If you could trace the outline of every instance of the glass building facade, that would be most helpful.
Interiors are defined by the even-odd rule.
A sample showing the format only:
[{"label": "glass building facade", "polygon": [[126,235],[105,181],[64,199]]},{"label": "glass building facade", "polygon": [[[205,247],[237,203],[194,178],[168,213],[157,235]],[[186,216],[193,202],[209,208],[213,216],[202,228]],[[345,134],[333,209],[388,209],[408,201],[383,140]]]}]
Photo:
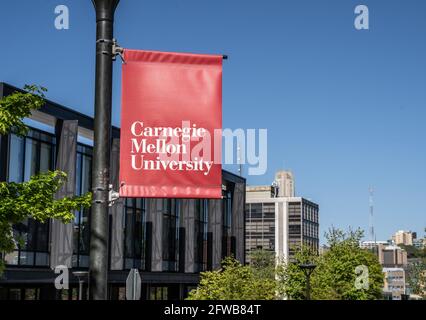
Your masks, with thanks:
[{"label": "glass building facade", "polygon": [[294,255],[295,251],[302,245],[306,246],[318,253],[319,247],[319,222],[318,205],[304,199],[300,201],[292,201],[288,203],[289,231],[288,229],[289,245],[289,254],[290,260]]},{"label": "glass building facade", "polygon": [[[7,181],[12,182],[21,182],[28,181],[31,176],[41,172],[45,172],[54,168],[54,159],[56,139],[54,135],[36,130],[31,130],[25,137],[21,137],[14,134],[10,135],[9,140],[10,156],[8,160],[8,172]],[[43,223],[30,218],[13,226],[13,231],[16,242],[14,251],[5,255],[5,260],[6,264],[16,266],[25,266],[40,267],[49,265],[49,221]]]},{"label": "glass building facade", "polygon": [[[275,203],[250,203],[246,205],[246,248],[247,252],[258,249],[273,251],[275,250]],[[248,262],[250,257],[245,257]]]},{"label": "glass building facade", "polygon": [[124,270],[135,268],[145,271],[146,269],[145,259],[146,255],[146,203],[145,199],[129,199],[124,200],[126,201],[125,210],[124,247]]},{"label": "glass building facade", "polygon": [[[223,170],[223,200],[195,199],[121,199],[111,208],[109,249],[110,253],[109,299],[124,299],[126,278],[130,269],[137,268],[142,276],[142,299],[182,299],[199,282],[199,272],[218,268],[222,258],[232,254],[244,264],[244,205],[245,179]],[[17,240],[15,250],[10,253],[0,253],[6,264],[5,277],[0,278],[0,299],[59,299],[72,300],[78,297],[78,280],[71,276],[69,290],[55,290],[54,280],[57,276],[54,272],[54,251],[68,256],[70,276],[73,270],[87,270],[89,265],[90,243],[90,209],[82,209],[75,212],[74,221],[64,229],[70,240],[53,241],[54,227],[53,221],[39,222],[29,219],[12,227]],[[93,132],[93,119],[48,101],[40,111],[42,120],[32,119],[41,123],[40,127],[33,126],[25,138],[12,134],[0,137],[0,181],[26,182],[32,175],[58,168],[59,162],[66,163],[75,156],[75,165],[66,172],[76,176],[72,183],[74,195],[82,195],[91,190],[92,147],[87,142],[87,132]],[[65,141],[69,141],[70,131],[64,131],[66,121],[78,121],[74,150],[71,146],[63,145]],[[0,93],[6,95],[18,89],[0,82]],[[113,157],[115,145],[119,145],[119,129],[113,127]],[[117,176],[118,165],[112,158],[112,176]],[[60,150],[64,152],[66,162],[59,157]],[[44,119],[52,119],[44,124]],[[71,125],[67,130],[73,130]]]},{"label": "glass building facade", "polygon": [[208,236],[208,201],[204,199],[197,199],[195,206],[195,223],[194,242],[194,250],[195,270],[198,272],[207,271]]},{"label": "glass building facade", "polygon": [[[319,248],[319,206],[316,204],[303,198],[293,197],[272,197],[262,199],[248,200],[245,206],[246,244],[246,261],[250,263],[250,252],[257,249],[275,251],[278,256],[283,256],[287,258],[291,261],[297,249],[302,245],[310,247],[314,251],[318,252]],[[277,248],[277,243],[281,243],[280,248]]]},{"label": "glass building facade", "polygon": [[[75,213],[73,229],[73,249],[72,266],[79,268],[86,268],[89,266],[90,224],[90,209],[85,209],[83,208]],[[91,187],[92,148],[87,146],[80,144],[77,147],[76,172],[76,195],[80,196],[90,191]]]},{"label": "glass building facade", "polygon": [[162,226],[163,230],[162,235],[162,257],[163,262],[162,271],[170,271],[174,272],[178,271],[179,249],[179,230],[180,212],[181,204],[179,199],[162,199],[163,204],[162,219]]}]

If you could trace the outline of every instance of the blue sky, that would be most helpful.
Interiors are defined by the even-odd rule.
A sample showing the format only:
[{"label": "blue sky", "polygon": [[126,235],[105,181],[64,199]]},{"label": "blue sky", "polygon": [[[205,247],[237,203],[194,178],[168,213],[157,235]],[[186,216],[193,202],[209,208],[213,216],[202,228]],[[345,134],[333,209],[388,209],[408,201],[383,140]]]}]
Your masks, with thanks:
[{"label": "blue sky", "polygon": [[[399,229],[410,229],[422,234],[426,223],[426,152],[424,140],[426,129],[426,2],[421,0],[269,0],[261,1],[239,0],[122,0],[116,14],[115,36],[125,48],[227,54],[231,58],[224,63],[223,126],[230,128],[268,128],[268,171],[264,176],[248,177],[248,184],[271,184],[276,170],[283,168],[290,169],[295,173],[297,194],[320,204],[320,220],[322,232],[331,226],[368,228],[368,187],[375,186],[375,226],[378,239],[386,239]],[[1,49],[0,54],[0,80],[21,87],[26,83],[44,85],[49,89],[48,98],[84,113],[93,115],[95,27],[94,11],[89,0],[16,0],[2,2],[0,6]],[[114,68],[113,124],[120,125],[120,62],[116,62]],[[370,30],[359,31],[354,28],[354,7],[360,4],[368,5],[370,12]],[[54,28],[55,7],[61,4],[67,5],[70,11],[70,29],[59,31]]]}]

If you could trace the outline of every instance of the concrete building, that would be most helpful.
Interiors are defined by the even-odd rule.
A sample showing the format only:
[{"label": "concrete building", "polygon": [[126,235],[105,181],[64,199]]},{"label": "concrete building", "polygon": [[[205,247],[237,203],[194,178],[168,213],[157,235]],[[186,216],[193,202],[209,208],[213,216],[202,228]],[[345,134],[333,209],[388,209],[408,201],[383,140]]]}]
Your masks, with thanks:
[{"label": "concrete building", "polygon": [[394,300],[401,300],[402,296],[406,294],[405,273],[405,269],[408,263],[407,252],[396,245],[392,244],[393,241],[364,241],[360,243],[360,247],[373,252],[378,256],[379,263],[383,266],[383,271],[385,275],[385,281],[383,291],[385,299]]},{"label": "concrete building", "polygon": [[281,170],[283,171],[278,171],[275,176],[275,184],[278,188],[278,197],[294,197],[295,195],[295,185],[293,173],[291,171],[287,171]]},{"label": "concrete building", "polygon": [[400,230],[401,231],[397,231],[392,238],[392,239],[396,245],[402,244],[405,245],[413,245],[413,238],[417,238],[416,237],[414,233],[410,231],[406,231]]},{"label": "concrete building", "polygon": [[404,296],[406,291],[405,278],[405,272],[403,268],[383,268],[384,278],[384,286],[383,290],[385,297],[387,296],[393,300],[401,300],[403,294]]},{"label": "concrete building", "polygon": [[[200,272],[219,268],[221,259],[232,254],[243,264],[245,259],[244,218],[245,179],[223,170],[222,175],[223,199],[214,200],[202,199],[120,199],[110,208],[110,222],[109,247],[110,255],[108,279],[109,299],[123,299],[127,275],[131,268],[138,268],[142,278],[142,299],[182,299],[198,284]],[[17,244],[14,251],[2,256],[6,263],[6,269],[0,281],[0,299],[76,299],[78,290],[78,279],[72,276],[73,271],[87,270],[89,264],[90,210],[82,210],[75,213],[74,222],[66,224],[53,220],[43,223],[29,219],[13,226],[13,232],[24,240]],[[28,180],[30,176],[43,171],[58,169],[67,172],[66,195],[82,195],[91,189],[93,119],[48,100],[41,109],[35,112],[27,122],[31,128],[26,137],[19,137],[13,134],[0,137],[0,181],[19,182]],[[111,182],[118,191],[119,129],[112,127]],[[55,290],[54,279],[58,276],[53,270],[58,264],[69,267],[70,288],[66,290]],[[0,98],[19,89],[0,82]]]},{"label": "concrete building", "polygon": [[380,263],[385,267],[398,267],[405,268],[407,265],[407,252],[399,247],[394,245],[382,246],[384,245],[379,245],[378,248],[378,255]]},{"label": "concrete building", "polygon": [[246,237],[246,259],[249,263],[249,252],[256,249],[264,249],[274,251],[279,259],[291,259],[294,254],[296,248],[302,245],[310,246],[315,251],[319,251],[319,206],[312,202],[301,197],[279,197],[279,183],[274,186],[247,186],[246,191],[246,208],[245,213]]},{"label": "concrete building", "polygon": [[360,243],[360,247],[366,249],[373,251],[378,257],[380,264],[385,267],[406,267],[407,263],[407,252],[403,249],[398,246],[391,244],[391,241],[364,241]]},{"label": "concrete building", "polygon": [[377,248],[379,245],[386,246],[391,244],[391,242],[389,241],[363,241],[360,243],[360,247],[364,249],[375,250],[377,250]]}]

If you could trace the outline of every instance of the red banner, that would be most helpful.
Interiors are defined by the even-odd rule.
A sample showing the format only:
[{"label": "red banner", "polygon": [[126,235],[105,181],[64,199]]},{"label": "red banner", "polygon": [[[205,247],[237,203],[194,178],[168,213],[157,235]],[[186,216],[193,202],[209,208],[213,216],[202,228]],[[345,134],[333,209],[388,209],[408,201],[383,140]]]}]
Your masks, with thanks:
[{"label": "red banner", "polygon": [[125,50],[122,71],[122,101],[120,151],[120,197],[191,198],[220,198],[222,194],[221,161],[222,95],[222,56],[131,50]]}]

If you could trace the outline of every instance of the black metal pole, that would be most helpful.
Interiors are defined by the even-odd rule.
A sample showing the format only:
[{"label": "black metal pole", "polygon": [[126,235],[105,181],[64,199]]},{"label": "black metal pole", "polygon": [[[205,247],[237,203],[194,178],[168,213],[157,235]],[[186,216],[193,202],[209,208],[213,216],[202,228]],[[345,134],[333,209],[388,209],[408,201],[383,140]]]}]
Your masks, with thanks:
[{"label": "black metal pole", "polygon": [[306,300],[310,300],[310,290],[311,292],[310,285],[310,274],[306,274]]},{"label": "black metal pole", "polygon": [[92,0],[96,13],[96,65],[95,98],[94,141],[94,148],[92,174],[93,201],[91,215],[89,286],[89,298],[95,300],[107,300],[108,255],[108,198],[110,175],[110,154],[111,132],[112,92],[112,50],[113,32],[114,12],[120,0]]},{"label": "black metal pole", "polygon": [[312,263],[307,263],[309,264],[304,263],[306,264],[299,264],[299,266],[303,272],[306,278],[305,298],[306,300],[310,300],[311,298],[311,292],[310,279],[311,275],[316,267],[316,265]]},{"label": "black metal pole", "polygon": [[79,291],[78,300],[83,300],[83,287],[84,281],[81,279],[79,279]]}]

